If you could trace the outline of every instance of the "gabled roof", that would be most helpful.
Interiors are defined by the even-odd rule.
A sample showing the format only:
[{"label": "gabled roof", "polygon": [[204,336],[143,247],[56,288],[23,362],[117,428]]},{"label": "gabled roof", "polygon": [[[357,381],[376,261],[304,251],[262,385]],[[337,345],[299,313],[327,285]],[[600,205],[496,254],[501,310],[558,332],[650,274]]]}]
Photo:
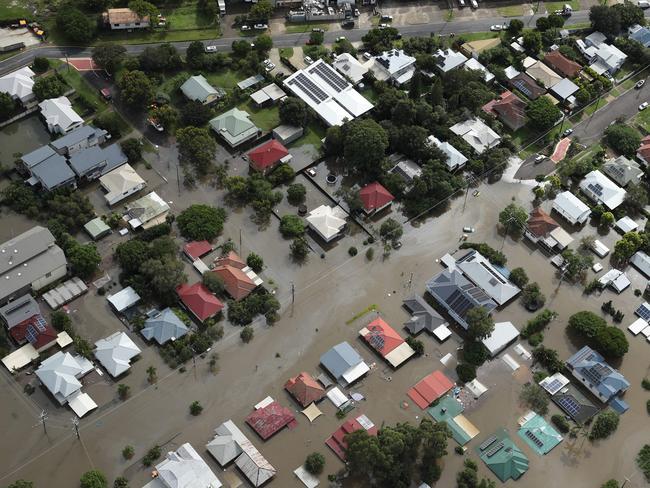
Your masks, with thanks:
[{"label": "gabled roof", "polygon": [[568,78],[564,78],[559,82],[554,85],[550,90],[561,100],[566,100],[579,90],[579,87]]},{"label": "gabled roof", "polygon": [[165,460],[156,465],[156,470],[158,474],[158,480],[160,480],[165,488],[219,488],[223,485],[206,463],[189,443],[184,443],[176,451],[168,452]]},{"label": "gabled roof", "polygon": [[445,73],[465,63],[468,58],[464,56],[464,55],[449,48],[444,50],[438,49],[433,55],[437,66],[441,71]]},{"label": "gabled roof", "polygon": [[436,371],[426,376],[410,389],[408,390],[407,395],[422,409],[426,409],[429,405],[449,391],[454,385],[452,381],[441,371]]},{"label": "gabled roof", "polygon": [[331,207],[328,205],[322,205],[310,212],[306,219],[310,226],[327,241],[332,239],[339,234],[346,224],[346,214],[339,206]]},{"label": "gabled roof", "polygon": [[166,308],[161,312],[145,320],[143,328],[140,333],[148,340],[155,340],[158,344],[163,345],[169,341],[180,338],[188,333],[188,328],[184,322],[175,314],[171,308]]},{"label": "gabled roof", "polygon": [[621,188],[599,171],[595,170],[587,174],[580,184],[580,188],[584,194],[597,203],[601,203],[606,207],[611,210],[616,208],[623,203],[627,192]]},{"label": "gabled roof", "polygon": [[69,163],[77,176],[82,177],[88,173],[96,169],[101,168],[101,174],[105,174],[124,164],[129,160],[123,152],[119,144],[114,144],[103,148],[98,146],[94,146],[77,151],[69,157]]},{"label": "gabled roof", "polygon": [[128,8],[115,8],[111,9],[108,9],[107,14],[108,19],[110,24],[126,24],[142,22],[149,22],[150,18],[148,14],[147,16],[141,17],[135,12]]},{"label": "gabled roof", "polygon": [[496,76],[492,73],[482,64],[475,58],[469,58],[465,63],[463,67],[467,70],[476,71],[480,71],[483,75],[484,81],[489,84]]},{"label": "gabled roof", "polygon": [[568,369],[572,371],[573,375],[584,383],[586,382],[592,385],[598,392],[602,400],[606,402],[629,388],[630,384],[620,372],[610,366],[599,353],[587,346],[585,346],[569,358],[566,363]]},{"label": "gabled roof", "polygon": [[635,26],[639,28],[634,29],[632,33],[629,36],[629,38],[636,41],[640,43],[645,47],[650,47],[650,29],[644,26]]},{"label": "gabled roof", "polygon": [[646,162],[646,164],[650,164],[650,136],[647,136],[642,139],[638,150],[637,151],[637,157],[642,160]]},{"label": "gabled roof", "polygon": [[257,171],[264,171],[273,166],[289,154],[288,150],[278,141],[273,139],[252,150],[247,154],[251,164]]},{"label": "gabled roof", "polygon": [[8,303],[0,308],[0,316],[9,330],[28,319],[36,315],[40,315],[40,309],[37,303],[31,295],[27,294],[20,297]]},{"label": "gabled roof", "polygon": [[37,352],[57,340],[57,333],[47,322],[39,312],[17,324],[8,331],[13,339],[20,344],[26,341],[30,343]]},{"label": "gabled roof", "polygon": [[431,134],[427,139],[427,143],[430,145],[434,145],[447,156],[445,163],[450,170],[454,170],[464,166],[468,159],[449,142],[442,142]]},{"label": "gabled roof", "polygon": [[169,212],[170,208],[168,204],[155,192],[151,192],[146,195],[127,205],[127,212],[130,219],[134,221],[134,227],[143,226],[143,227],[149,222]]},{"label": "gabled roof", "polygon": [[250,120],[250,115],[246,112],[236,107],[210,120],[210,124],[214,131],[221,135],[233,146],[238,144],[256,135],[259,130],[257,126]]},{"label": "gabled roof", "polygon": [[43,361],[35,373],[39,379],[43,384],[61,403],[65,402],[65,399],[81,388],[81,384],[78,379],[85,371],[84,366],[71,354],[60,351]]},{"label": "gabled roof", "polygon": [[572,220],[580,222],[587,218],[591,211],[588,206],[568,190],[557,195],[553,204],[553,208],[557,209],[560,213],[568,215]]},{"label": "gabled roof", "polygon": [[306,407],[313,402],[317,402],[325,396],[325,390],[320,385],[312,376],[305,372],[301,372],[298,376],[291,378],[285,383],[284,388],[304,407]]},{"label": "gabled roof", "polygon": [[28,67],[23,67],[23,68],[8,74],[0,78],[0,91],[9,94],[12,98],[27,101],[33,97],[33,93],[32,89],[34,84],[33,78],[36,74]]},{"label": "gabled roof", "polygon": [[345,442],[345,438],[348,434],[360,430],[364,430],[371,436],[377,436],[378,430],[374,423],[364,414],[352,419],[348,420],[328,438],[325,442],[342,461],[345,461],[345,452],[347,448],[347,443]]},{"label": "gabled roof", "polygon": [[75,129],[67,134],[51,142],[50,145],[56,149],[63,149],[78,144],[84,140],[95,139],[99,140],[107,135],[107,131],[93,127],[94,126],[85,125]]},{"label": "gabled roof", "polygon": [[479,454],[481,458],[492,472],[504,483],[511,478],[515,480],[519,479],[528,469],[529,461],[525,454],[514,443],[504,432],[491,446]]},{"label": "gabled roof", "polygon": [[404,306],[411,314],[411,318],[404,323],[405,328],[412,334],[416,334],[423,330],[426,330],[431,333],[439,326],[448,324],[446,320],[426,302],[422,296],[418,295],[414,295],[402,301]]},{"label": "gabled roof", "polygon": [[507,89],[498,98],[490,101],[481,108],[486,112],[496,116],[506,124],[510,128],[514,131],[526,124],[526,115],[525,113],[526,103]]},{"label": "gabled roof", "polygon": [[223,305],[219,299],[215,296],[201,283],[199,282],[192,285],[182,284],[176,290],[180,299],[187,308],[201,321],[203,321],[215,315],[223,309]]},{"label": "gabled roof", "polygon": [[114,377],[119,376],[130,368],[130,360],[134,357],[138,355],[141,351],[125,332],[117,332],[105,338],[98,340],[95,344],[94,354],[107,371]]},{"label": "gabled roof", "polygon": [[526,72],[529,76],[535,80],[540,80],[547,89],[552,87],[563,79],[563,77],[554,72],[554,71],[540,61],[537,61],[527,69]]},{"label": "gabled roof", "polygon": [[225,289],[232,298],[238,301],[248,296],[257,286],[249,276],[240,268],[227,264],[225,265],[217,265],[213,270],[209,271],[214,273],[223,280]]},{"label": "gabled roof", "polygon": [[510,79],[510,84],[513,88],[518,90],[531,100],[535,100],[546,92],[546,90],[537,84],[535,80],[525,73],[520,73]]},{"label": "gabled roof", "polygon": [[121,312],[127,309],[136,304],[140,301],[140,297],[134,289],[130,286],[119,291],[114,294],[107,297],[107,301],[115,308],[117,312]]},{"label": "gabled roof", "polygon": [[641,251],[637,251],[630,260],[630,263],[643,274],[644,274],[646,278],[650,278],[650,257],[645,252]]},{"label": "gabled roof", "polygon": [[481,120],[475,117],[453,125],[450,129],[453,133],[461,137],[479,154],[483,153],[487,149],[491,148],[499,144],[501,137]]},{"label": "gabled roof", "polygon": [[398,366],[416,353],[393,328],[380,317],[377,317],[366,326],[359,331],[360,336],[376,351],[394,367]]},{"label": "gabled roof", "polygon": [[65,95],[57,98],[44,100],[44,101],[38,104],[41,109],[41,113],[48,125],[57,126],[63,129],[64,131],[72,125],[83,123],[83,119],[73,110],[70,100]]},{"label": "gabled roof", "polygon": [[509,301],[521,292],[519,288],[513,284],[496,268],[482,255],[478,251],[472,250],[456,261],[456,267],[461,270],[464,275],[479,287],[499,305],[503,305]]},{"label": "gabled roof", "polygon": [[488,337],[482,340],[482,343],[488,351],[492,358],[507,346],[519,336],[519,330],[510,322],[500,322],[494,324],[494,330]]},{"label": "gabled roof", "polygon": [[35,151],[22,158],[23,162],[27,165],[32,176],[37,179],[46,190],[52,190],[58,187],[75,181],[75,172],[69,167],[65,158],[52,150],[49,146],[45,147]]},{"label": "gabled roof", "polygon": [[236,460],[236,464],[253,486],[258,487],[262,485],[275,476],[276,470],[262,455],[247,438],[241,445],[242,453]]},{"label": "gabled roof", "polygon": [[246,437],[234,423],[232,420],[228,420],[215,429],[215,437],[205,446],[208,451],[217,461],[223,467],[242,453],[241,444],[249,441]]},{"label": "gabled roof", "polygon": [[180,88],[183,93],[188,99],[202,102],[203,103],[209,98],[214,95],[218,95],[220,93],[213,87],[212,87],[203,75],[196,75],[189,78],[182,84]]},{"label": "gabled roof", "polygon": [[364,75],[368,72],[368,68],[359,62],[355,57],[348,53],[342,53],[337,56],[333,63],[334,68],[353,82],[351,83],[357,83],[362,80]]},{"label": "gabled roof", "polygon": [[190,259],[195,260],[200,258],[213,250],[212,245],[206,239],[201,241],[192,241],[184,245],[183,250],[184,252]]},{"label": "gabled roof", "polygon": [[602,167],[602,171],[619,185],[624,186],[630,183],[639,183],[644,173],[639,164],[635,161],[629,159],[624,156],[619,156],[618,158],[609,160],[604,163]]},{"label": "gabled roof", "polygon": [[281,405],[275,400],[269,404],[253,412],[245,418],[245,422],[264,440],[269,438],[286,426],[297,423],[291,410]]},{"label": "gabled roof", "polygon": [[329,350],[320,357],[320,362],[327,371],[337,380],[341,379],[345,373],[360,364],[364,362],[363,359],[355,349],[347,342],[342,342]]},{"label": "gabled roof", "polygon": [[527,224],[528,231],[536,237],[541,238],[546,237],[552,231],[559,227],[558,223],[540,207],[536,207],[531,212]]},{"label": "gabled roof", "polygon": [[559,50],[548,52],[544,58],[544,62],[557,72],[563,76],[571,78],[577,75],[583,67],[576,62],[569,59],[562,54]]},{"label": "gabled roof", "polygon": [[363,206],[366,211],[370,211],[382,208],[394,200],[395,197],[382,185],[376,181],[363,187],[359,192],[359,196],[363,204]]}]

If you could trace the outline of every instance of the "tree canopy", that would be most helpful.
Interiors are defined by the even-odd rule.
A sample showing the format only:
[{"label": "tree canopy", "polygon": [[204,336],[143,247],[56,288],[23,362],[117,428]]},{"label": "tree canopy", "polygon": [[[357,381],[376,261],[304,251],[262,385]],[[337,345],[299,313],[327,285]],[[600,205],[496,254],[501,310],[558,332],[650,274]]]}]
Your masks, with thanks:
[{"label": "tree canopy", "polygon": [[484,307],[474,307],[467,312],[465,319],[468,325],[467,333],[469,338],[476,341],[489,337],[494,330],[494,322],[492,318]]},{"label": "tree canopy", "polygon": [[529,103],[526,109],[526,114],[529,119],[529,124],[531,128],[539,132],[545,131],[551,128],[558,121],[562,114],[560,110],[546,97],[540,97]]},{"label": "tree canopy", "polygon": [[182,211],[177,217],[176,222],[183,237],[193,240],[211,240],[218,236],[222,231],[224,222],[226,218],[226,213],[224,209],[203,204],[195,204]]},{"label": "tree canopy", "polygon": [[108,488],[107,481],[105,475],[101,471],[97,470],[92,470],[84,473],[80,480],[80,488]]},{"label": "tree canopy", "polygon": [[51,76],[37,78],[33,85],[32,90],[37,99],[40,101],[48,99],[55,98],[62,96],[66,90],[66,84],[55,75]]},{"label": "tree canopy", "polygon": [[141,109],[147,106],[153,98],[154,94],[154,88],[153,84],[143,71],[136,70],[132,71],[127,71],[122,74],[118,82],[118,85],[121,91],[121,97],[126,104],[131,107]]},{"label": "tree canopy", "polygon": [[95,17],[84,14],[81,10],[74,7],[73,4],[65,4],[58,9],[56,16],[56,23],[59,30],[66,38],[73,42],[83,44],[89,42],[95,35],[97,23]]},{"label": "tree canopy", "polygon": [[357,119],[347,123],[345,127],[344,154],[346,162],[353,170],[370,178],[379,176],[382,172],[382,162],[385,158],[386,149],[388,148],[388,138],[384,129],[374,120],[369,118]]},{"label": "tree canopy", "polygon": [[591,431],[589,435],[589,439],[592,440],[604,439],[608,437],[616,431],[620,420],[619,415],[612,410],[607,409],[599,413],[594,422]]},{"label": "tree canopy", "polygon": [[190,127],[179,129],[176,133],[176,138],[179,150],[179,158],[182,164],[193,167],[198,175],[205,175],[212,165],[216,152],[216,142],[206,128]]},{"label": "tree canopy", "polygon": [[638,132],[630,125],[617,123],[609,126],[605,131],[605,141],[613,149],[619,153],[628,157],[634,157],[640,144],[641,138]]},{"label": "tree canopy", "polygon": [[300,127],[304,127],[307,121],[308,112],[305,102],[298,98],[294,97],[287,97],[279,104],[279,115],[280,121],[284,124]]},{"label": "tree canopy", "polygon": [[93,47],[92,56],[93,61],[96,65],[110,73],[115,73],[121,64],[125,56],[126,50],[123,46],[115,44],[106,44]]},{"label": "tree canopy", "polygon": [[522,233],[528,219],[528,214],[526,210],[514,203],[511,203],[502,210],[499,215],[499,223],[503,226],[506,233],[516,236],[520,236]]},{"label": "tree canopy", "polygon": [[617,11],[605,5],[595,5],[590,8],[589,18],[593,29],[601,32],[607,36],[613,38],[617,36],[621,29],[621,21],[620,12]]}]

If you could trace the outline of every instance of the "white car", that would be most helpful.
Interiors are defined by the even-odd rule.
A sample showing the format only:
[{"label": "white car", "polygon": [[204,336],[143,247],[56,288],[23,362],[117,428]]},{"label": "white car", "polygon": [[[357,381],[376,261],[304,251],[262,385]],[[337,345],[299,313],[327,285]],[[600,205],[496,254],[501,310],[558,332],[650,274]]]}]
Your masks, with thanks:
[{"label": "white car", "polygon": [[148,121],[151,126],[159,132],[165,131],[164,130],[164,128],[157,120],[153,118],[149,118]]},{"label": "white car", "polygon": [[463,232],[466,233],[474,233],[475,231],[475,229],[473,227],[467,226],[463,228]]},{"label": "white car", "polygon": [[346,37],[344,36],[339,36],[341,37],[337,37],[335,41],[338,42],[340,42],[346,39]]},{"label": "white car", "polygon": [[247,25],[243,25],[239,28],[243,31],[248,31],[252,28],[251,27]]},{"label": "white car", "polygon": [[534,159],[534,163],[537,164],[541,163],[545,158],[546,160],[546,156],[542,155],[537,155]]},{"label": "white car", "polygon": [[382,24],[379,24],[378,28],[380,29],[384,29],[389,27],[389,25],[385,23],[380,23]]},{"label": "white car", "polygon": [[500,31],[505,30],[507,29],[507,25],[503,24],[504,25],[498,24],[496,25],[492,25],[490,28],[491,31],[495,31],[496,32]]},{"label": "white car", "polygon": [[268,29],[268,25],[266,24],[256,24],[252,27],[256,30],[264,30]]},{"label": "white car", "polygon": [[650,102],[643,102],[643,103],[639,105],[638,110],[641,111],[645,110],[648,107],[649,103]]},{"label": "white car", "polygon": [[478,7],[478,2],[475,0],[470,0],[471,7],[475,9],[479,8]]},{"label": "white car", "polygon": [[372,58],[372,54],[369,52],[367,51],[363,53],[363,58],[367,60],[373,59]]},{"label": "white car", "polygon": [[314,62],[313,60],[310,56],[305,56],[304,58],[304,62],[308,65],[314,64],[312,63]]},{"label": "white car", "polygon": [[209,45],[205,47],[205,52],[216,52],[217,50],[217,46],[215,45]]},{"label": "white car", "polygon": [[360,11],[357,9],[354,10],[354,15],[355,17],[359,17],[360,15]]}]

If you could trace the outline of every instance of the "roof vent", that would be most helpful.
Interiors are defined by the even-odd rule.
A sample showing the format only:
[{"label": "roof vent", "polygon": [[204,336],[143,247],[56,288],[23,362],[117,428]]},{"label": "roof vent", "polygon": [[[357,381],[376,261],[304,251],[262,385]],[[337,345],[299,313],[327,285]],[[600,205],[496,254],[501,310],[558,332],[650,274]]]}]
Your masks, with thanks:
[{"label": "roof vent", "polygon": [[18,252],[18,250],[16,249],[14,249],[14,253],[17,254]]},{"label": "roof vent", "polygon": [[18,277],[22,276],[22,273],[18,272],[17,275]]},{"label": "roof vent", "polygon": [[7,275],[6,277],[5,275],[5,279],[8,280],[11,278]]}]

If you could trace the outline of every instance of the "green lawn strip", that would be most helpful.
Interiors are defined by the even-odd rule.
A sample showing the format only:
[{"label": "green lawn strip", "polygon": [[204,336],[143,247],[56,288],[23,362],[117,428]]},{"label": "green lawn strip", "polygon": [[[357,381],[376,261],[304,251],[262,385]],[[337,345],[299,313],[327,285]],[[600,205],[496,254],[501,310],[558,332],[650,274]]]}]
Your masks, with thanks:
[{"label": "green lawn strip", "polygon": [[293,48],[289,47],[290,48],[281,48],[279,49],[279,53],[281,57],[290,58],[294,55],[294,52]]},{"label": "green lawn strip", "polygon": [[31,20],[33,16],[31,10],[25,7],[8,5],[13,2],[10,0],[3,0],[0,4],[0,22],[4,23],[7,22],[14,22],[21,19]]},{"label": "green lawn strip", "polygon": [[634,123],[642,127],[645,131],[650,133],[650,108],[640,112],[634,119]]},{"label": "green lawn strip", "polygon": [[544,4],[549,14],[554,12],[556,10],[562,10],[565,4],[570,5],[574,11],[580,10],[580,4],[578,0],[572,0],[570,1],[546,2]]},{"label": "green lawn strip", "polygon": [[108,43],[119,44],[133,44],[183,41],[204,40],[211,40],[221,37],[220,29],[216,28],[197,29],[191,30],[167,30],[140,32],[105,32],[99,35],[92,44]]},{"label": "green lawn strip", "polygon": [[459,36],[463,41],[467,42],[490,39],[499,37],[499,32],[477,32],[473,33],[464,33]]},{"label": "green lawn strip", "polygon": [[379,310],[377,305],[376,304],[372,304],[366,308],[358,313],[348,320],[346,321],[346,325],[349,325],[366,314],[372,311],[377,311]]},{"label": "green lawn strip", "polygon": [[217,73],[205,73],[204,75],[210,84],[216,87],[229,91],[236,87],[237,83],[247,78],[247,76],[236,71],[227,69]]},{"label": "green lawn strip", "polygon": [[308,125],[305,129],[303,136],[290,144],[289,147],[300,147],[306,145],[311,145],[319,149],[322,145],[322,140],[325,136],[325,129],[320,125],[316,123],[313,123]]},{"label": "green lawn strip", "polygon": [[198,2],[193,2],[174,8],[163,8],[160,13],[167,18],[168,30],[191,29],[202,29],[211,27],[216,25],[214,21],[209,19],[198,10]]},{"label": "green lawn strip", "polygon": [[511,6],[500,7],[496,10],[500,13],[499,14],[505,17],[519,17],[524,15],[524,7],[521,5],[513,5]]},{"label": "green lawn strip", "polygon": [[292,24],[286,25],[286,33],[303,33],[310,32],[314,28],[318,28],[322,29],[326,31],[329,30],[329,23],[309,23],[305,24]]},{"label": "green lawn strip", "polygon": [[271,130],[279,125],[279,110],[277,106],[273,106],[261,109],[254,107],[252,101],[250,100],[238,105],[238,108],[249,113],[251,119],[255,124],[256,126],[265,131],[269,131]]},{"label": "green lawn strip", "polygon": [[512,133],[512,141],[517,147],[521,147],[531,141],[535,139],[535,133],[528,128],[528,126],[525,126]]}]

